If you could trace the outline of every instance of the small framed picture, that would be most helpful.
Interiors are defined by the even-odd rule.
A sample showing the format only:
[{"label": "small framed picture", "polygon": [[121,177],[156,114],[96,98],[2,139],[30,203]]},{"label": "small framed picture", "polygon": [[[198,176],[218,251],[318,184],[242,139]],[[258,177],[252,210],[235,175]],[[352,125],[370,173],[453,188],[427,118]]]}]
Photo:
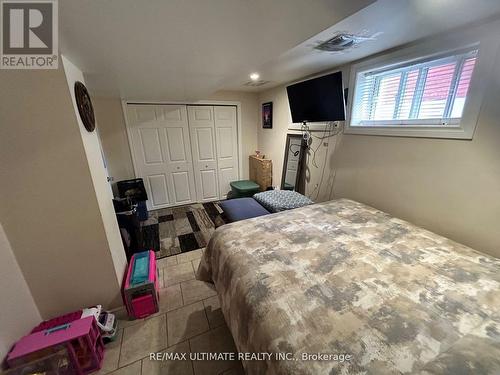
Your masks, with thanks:
[{"label": "small framed picture", "polygon": [[262,103],[262,124],[263,128],[267,129],[271,129],[272,127],[273,108],[273,104],[272,102]]}]

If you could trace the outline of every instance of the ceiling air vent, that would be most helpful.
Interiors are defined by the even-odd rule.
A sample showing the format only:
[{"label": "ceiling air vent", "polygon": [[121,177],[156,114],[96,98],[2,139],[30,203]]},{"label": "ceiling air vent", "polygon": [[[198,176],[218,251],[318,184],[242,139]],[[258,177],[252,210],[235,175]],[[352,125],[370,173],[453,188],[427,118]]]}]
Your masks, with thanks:
[{"label": "ceiling air vent", "polygon": [[344,33],[339,33],[334,37],[315,46],[314,48],[318,50],[330,52],[338,52],[346,50],[356,46],[360,43],[369,40],[373,40],[373,37],[362,36],[358,36],[350,34]]},{"label": "ceiling air vent", "polygon": [[257,87],[262,86],[270,82],[271,81],[260,80],[256,80],[258,81],[249,81],[243,84],[244,86],[253,87]]}]

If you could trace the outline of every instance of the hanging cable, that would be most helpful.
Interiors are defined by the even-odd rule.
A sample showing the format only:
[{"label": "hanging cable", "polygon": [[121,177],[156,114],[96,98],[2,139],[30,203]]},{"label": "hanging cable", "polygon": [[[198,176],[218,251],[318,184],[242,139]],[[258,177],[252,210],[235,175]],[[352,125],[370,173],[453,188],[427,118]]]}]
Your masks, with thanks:
[{"label": "hanging cable", "polygon": [[[342,132],[343,128],[339,122],[333,123],[328,123],[325,127],[323,134],[321,137],[312,134],[310,135],[319,141],[318,145],[314,150],[311,146],[309,149],[312,153],[312,158],[311,163],[315,168],[319,168],[316,162],[316,154],[321,146],[322,140],[337,136]],[[325,157],[323,162],[320,180],[313,190],[309,195],[309,199],[317,200],[321,191],[321,188],[324,181],[324,176],[329,153],[330,148],[328,142],[325,152]],[[333,152],[336,150],[338,141],[338,136],[335,141]],[[332,174],[330,173],[328,180],[329,181]],[[336,128],[335,131],[332,131],[332,127]],[[313,195],[316,197],[313,199]]]}]

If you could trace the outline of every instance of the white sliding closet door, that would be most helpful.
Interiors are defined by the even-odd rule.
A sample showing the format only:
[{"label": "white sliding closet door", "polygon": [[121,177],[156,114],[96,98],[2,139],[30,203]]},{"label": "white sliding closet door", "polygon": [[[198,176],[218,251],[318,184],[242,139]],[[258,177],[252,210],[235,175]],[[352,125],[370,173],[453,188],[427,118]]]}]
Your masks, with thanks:
[{"label": "white sliding closet door", "polygon": [[189,124],[193,154],[193,164],[196,182],[196,186],[198,201],[203,202],[219,199],[219,188],[215,129],[214,114],[214,108],[211,106],[188,106],[188,112]]},{"label": "white sliding closet door", "polygon": [[237,132],[237,114],[236,107],[232,106],[214,106],[215,131],[216,135],[217,158],[219,187],[219,197],[224,200],[230,190],[230,182],[238,179],[238,155]]},{"label": "white sliding closet door", "polygon": [[143,177],[148,196],[148,209],[156,209],[195,202],[196,198],[192,157],[189,134],[187,110],[185,105],[127,105],[127,112],[129,135],[137,177]]}]

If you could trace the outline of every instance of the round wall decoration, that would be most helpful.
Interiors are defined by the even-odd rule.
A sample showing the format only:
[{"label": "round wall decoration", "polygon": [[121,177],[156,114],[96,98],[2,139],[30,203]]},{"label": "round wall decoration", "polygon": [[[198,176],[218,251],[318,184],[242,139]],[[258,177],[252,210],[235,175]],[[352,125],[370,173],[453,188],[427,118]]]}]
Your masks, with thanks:
[{"label": "round wall decoration", "polygon": [[87,131],[92,132],[95,128],[95,119],[94,112],[90,96],[85,85],[81,82],[77,81],[74,86],[75,96],[78,109],[80,117]]}]

